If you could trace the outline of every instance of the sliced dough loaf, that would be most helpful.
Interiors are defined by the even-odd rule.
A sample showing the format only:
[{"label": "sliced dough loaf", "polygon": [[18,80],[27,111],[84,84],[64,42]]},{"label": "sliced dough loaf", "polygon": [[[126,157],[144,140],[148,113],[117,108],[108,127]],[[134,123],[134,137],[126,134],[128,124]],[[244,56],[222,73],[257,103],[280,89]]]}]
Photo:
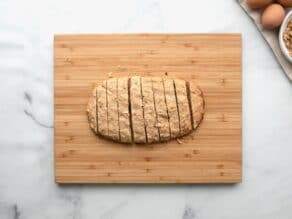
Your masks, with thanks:
[{"label": "sliced dough loaf", "polygon": [[186,135],[197,128],[203,117],[204,111],[204,102],[202,92],[195,84],[186,82],[187,81],[176,79],[174,80],[155,77],[140,77],[137,76],[129,78],[113,78],[106,80],[100,85],[96,86],[93,90],[87,106],[88,119],[92,130],[97,134],[115,141],[125,143],[149,143],[162,142],[177,138]]}]

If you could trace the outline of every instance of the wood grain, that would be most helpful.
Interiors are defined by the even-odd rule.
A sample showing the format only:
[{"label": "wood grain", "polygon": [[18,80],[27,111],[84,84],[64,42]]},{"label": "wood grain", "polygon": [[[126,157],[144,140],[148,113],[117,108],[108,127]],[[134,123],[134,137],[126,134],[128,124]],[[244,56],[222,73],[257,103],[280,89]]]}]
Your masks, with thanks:
[{"label": "wood grain", "polygon": [[[103,34],[101,35],[56,35],[54,42],[55,100],[55,182],[60,183],[236,183],[242,181],[241,108],[241,35],[237,34]],[[130,145],[119,144],[96,137],[89,127],[85,110],[93,85],[107,78],[110,71],[114,77],[139,75],[152,76],[164,76],[195,81],[201,88],[204,94],[206,109],[205,116],[202,123],[195,132],[181,140],[182,145],[176,141],[148,146]]]}]

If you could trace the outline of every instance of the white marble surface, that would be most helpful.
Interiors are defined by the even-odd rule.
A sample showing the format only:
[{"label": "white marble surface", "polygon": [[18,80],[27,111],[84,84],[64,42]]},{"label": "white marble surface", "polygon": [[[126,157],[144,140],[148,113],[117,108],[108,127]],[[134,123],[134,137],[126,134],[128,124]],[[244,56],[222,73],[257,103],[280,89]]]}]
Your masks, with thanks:
[{"label": "white marble surface", "polygon": [[[36,219],[43,218],[50,219],[63,218],[81,219],[98,218],[103,219],[120,218],[159,219],[163,218],[174,219],[180,218],[185,219],[232,219],[259,218],[272,219],[277,218],[288,219],[292,217],[292,86],[275,60],[270,50],[257,31],[253,24],[234,0],[204,0],[174,1],[170,0],[74,1],[0,0],[0,183],[0,219]],[[53,37],[54,33],[99,33],[102,32],[241,32],[243,36],[243,183],[236,185],[142,185],[91,185],[59,186],[54,183],[53,176]]]}]

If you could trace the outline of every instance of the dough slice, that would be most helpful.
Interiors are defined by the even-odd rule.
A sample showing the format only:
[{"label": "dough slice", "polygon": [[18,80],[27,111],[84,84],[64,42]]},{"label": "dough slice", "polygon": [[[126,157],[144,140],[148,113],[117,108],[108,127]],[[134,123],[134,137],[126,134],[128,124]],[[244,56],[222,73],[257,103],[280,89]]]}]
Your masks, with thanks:
[{"label": "dough slice", "polygon": [[130,143],[132,140],[130,124],[129,106],[128,89],[128,78],[118,78],[118,102],[119,110],[118,108],[119,113],[119,117],[120,137],[120,141],[124,143]]},{"label": "dough slice", "polygon": [[163,82],[162,78],[154,77],[152,79],[153,90],[154,94],[154,98],[156,107],[157,119],[157,124],[156,126],[158,127],[160,135],[160,141],[166,141],[170,139],[169,121],[168,116],[165,98],[164,93],[164,89]]},{"label": "dough slice", "polygon": [[97,89],[97,109],[98,133],[103,136],[107,137],[108,135],[108,130],[107,105],[106,88],[107,90],[107,81],[103,81],[102,85],[98,86]]},{"label": "dough slice", "polygon": [[173,80],[169,79],[164,79],[164,84],[166,103],[168,111],[169,118],[170,132],[171,139],[179,137],[180,133],[179,114],[178,116],[177,104],[175,95],[174,84]]},{"label": "dough slice", "polygon": [[177,79],[174,80],[175,85],[177,102],[179,115],[180,127],[180,135],[183,136],[187,134],[192,130],[191,119],[190,108],[188,100],[187,93],[186,81]]},{"label": "dough slice", "polygon": [[107,111],[108,120],[107,118],[108,124],[108,137],[113,140],[118,141],[119,141],[119,129],[118,114],[118,110],[117,91],[117,78],[112,78],[107,80],[107,97],[108,113]]},{"label": "dough slice", "polygon": [[152,87],[152,82],[151,78],[147,77],[142,77],[142,92],[144,111],[144,115],[146,130],[148,143],[159,142],[159,134],[158,129],[156,126],[157,120],[155,110],[154,99]]},{"label": "dough slice", "polygon": [[202,92],[198,86],[191,82],[189,84],[188,82],[189,89],[189,93],[191,106],[193,122],[193,129],[196,129],[200,123],[203,117],[204,111],[204,103],[203,96]]},{"label": "dough slice", "polygon": [[146,137],[144,121],[143,113],[142,100],[140,81],[141,77],[137,76],[131,77],[130,91],[131,113],[131,114],[133,137],[135,143],[146,143]]},{"label": "dough slice", "polygon": [[87,113],[89,121],[90,126],[91,130],[92,128],[96,134],[97,132],[97,115],[96,111],[97,107],[96,103],[97,91],[97,87],[95,86],[89,99],[89,101],[87,107]]}]

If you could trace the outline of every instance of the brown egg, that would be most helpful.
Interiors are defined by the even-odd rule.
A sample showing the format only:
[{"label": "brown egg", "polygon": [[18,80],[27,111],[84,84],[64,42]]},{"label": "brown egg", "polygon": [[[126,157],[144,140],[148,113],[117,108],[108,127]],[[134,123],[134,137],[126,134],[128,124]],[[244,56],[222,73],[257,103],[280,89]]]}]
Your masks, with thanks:
[{"label": "brown egg", "polygon": [[278,0],[277,2],[281,4],[282,6],[287,7],[292,7],[292,0]]},{"label": "brown egg", "polygon": [[272,29],[277,27],[281,25],[281,24],[284,19],[285,15],[285,11],[283,7],[279,4],[272,4],[266,8],[263,12],[261,18],[261,22],[263,27],[268,29]]},{"label": "brown egg", "polygon": [[271,3],[272,3],[273,0],[246,0],[246,3],[250,8],[255,9],[263,8],[264,7]]}]

